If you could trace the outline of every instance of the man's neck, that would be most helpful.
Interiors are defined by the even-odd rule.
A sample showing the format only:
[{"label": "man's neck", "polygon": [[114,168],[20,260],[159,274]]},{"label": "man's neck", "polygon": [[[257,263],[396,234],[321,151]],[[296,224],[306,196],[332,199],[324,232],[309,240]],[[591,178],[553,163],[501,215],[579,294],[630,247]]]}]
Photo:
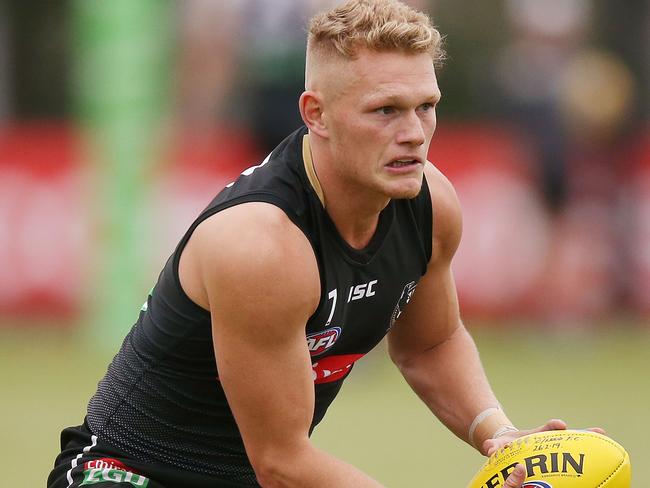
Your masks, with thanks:
[{"label": "man's neck", "polygon": [[323,205],[342,238],[353,248],[361,249],[367,246],[376,231],[381,211],[388,205],[390,199],[373,193],[362,187],[355,187],[354,183],[343,179],[333,168],[329,161],[329,153],[316,145],[315,148],[312,142],[310,156]]}]

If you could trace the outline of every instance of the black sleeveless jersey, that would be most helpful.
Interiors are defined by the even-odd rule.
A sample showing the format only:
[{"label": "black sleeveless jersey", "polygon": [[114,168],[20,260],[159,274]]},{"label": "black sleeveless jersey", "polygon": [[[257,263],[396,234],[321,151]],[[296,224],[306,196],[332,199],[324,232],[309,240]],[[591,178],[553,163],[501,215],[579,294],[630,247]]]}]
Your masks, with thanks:
[{"label": "black sleeveless jersey", "polygon": [[313,247],[320,273],[321,299],[317,309],[305,326],[305,340],[312,358],[316,402],[312,428],[320,422],[354,364],[383,338],[410,298],[431,257],[432,213],[429,191],[425,179],[419,196],[409,200],[392,200],[381,213],[375,234],[365,249],[359,250],[350,247],[339,234],[321,203],[318,182],[314,175],[306,129],[302,128],[287,138],[259,165],[245,171],[216,197],[191,226],[166,264],[139,317],[109,367],[88,407],[88,422],[93,434],[144,462],[157,462],[246,486],[257,486],[240,434],[218,379],[211,333],[210,313],[190,300],[180,286],[178,266],[181,253],[195,228],[205,219],[219,211],[244,202],[267,202],[280,208],[305,235]]}]

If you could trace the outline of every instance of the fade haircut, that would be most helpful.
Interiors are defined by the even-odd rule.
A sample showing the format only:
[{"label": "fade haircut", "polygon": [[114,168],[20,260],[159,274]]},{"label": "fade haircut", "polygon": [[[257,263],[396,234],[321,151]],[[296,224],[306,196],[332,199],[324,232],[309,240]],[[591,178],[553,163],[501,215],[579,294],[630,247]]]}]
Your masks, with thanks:
[{"label": "fade haircut", "polygon": [[445,58],[445,54],[441,36],[427,15],[412,8],[397,0],[350,0],[331,10],[315,15],[310,21],[307,48],[308,56],[329,56],[336,54],[348,59],[355,59],[360,49],[368,49],[374,51],[385,51],[400,50],[410,54],[429,53],[436,67],[441,66]]}]

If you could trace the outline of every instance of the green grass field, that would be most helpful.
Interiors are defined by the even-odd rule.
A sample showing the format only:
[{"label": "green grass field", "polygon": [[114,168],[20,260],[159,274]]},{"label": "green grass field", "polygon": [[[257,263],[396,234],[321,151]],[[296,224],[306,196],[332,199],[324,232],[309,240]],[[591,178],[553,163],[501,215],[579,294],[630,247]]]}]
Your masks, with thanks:
[{"label": "green grass field", "polygon": [[[552,417],[564,418],[573,427],[603,426],[614,439],[625,446],[631,455],[635,488],[644,488],[650,476],[650,415],[650,329],[611,326],[591,333],[505,329],[497,330],[476,329],[474,334],[493,385],[510,416],[520,426],[533,427]],[[381,346],[358,364],[324,421],[315,432],[314,439],[319,446],[358,466],[389,487],[463,487],[482,463],[481,456],[447,432],[418,400],[386,358],[385,350]],[[42,487],[58,449],[58,433],[63,426],[75,424],[82,419],[87,401],[112,355],[111,347],[93,346],[77,334],[48,332],[32,328],[19,332],[6,329],[0,330],[0,367],[2,435],[0,454],[3,470],[2,487]]]}]

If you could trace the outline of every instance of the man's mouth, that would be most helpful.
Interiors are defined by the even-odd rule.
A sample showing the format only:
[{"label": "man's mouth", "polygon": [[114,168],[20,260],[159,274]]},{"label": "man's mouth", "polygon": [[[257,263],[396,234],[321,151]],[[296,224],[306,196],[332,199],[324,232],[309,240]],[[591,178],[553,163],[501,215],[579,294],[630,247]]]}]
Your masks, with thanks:
[{"label": "man's mouth", "polygon": [[413,159],[399,159],[401,160],[396,160],[391,162],[387,165],[388,167],[397,168],[404,167],[416,164],[420,163],[418,162],[420,161]]}]

